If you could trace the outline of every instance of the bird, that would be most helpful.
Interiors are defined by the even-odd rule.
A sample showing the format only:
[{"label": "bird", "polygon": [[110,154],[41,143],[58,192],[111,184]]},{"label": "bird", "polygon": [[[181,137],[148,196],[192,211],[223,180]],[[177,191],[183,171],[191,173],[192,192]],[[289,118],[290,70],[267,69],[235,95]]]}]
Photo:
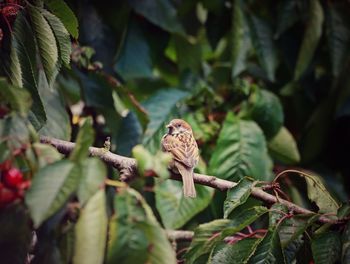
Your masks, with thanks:
[{"label": "bird", "polygon": [[199,152],[197,144],[193,134],[191,126],[185,121],[181,119],[172,119],[166,127],[169,131],[163,136],[161,141],[162,151],[170,153],[173,157],[173,161],[170,163],[169,167],[174,173],[178,173],[182,176],[183,186],[183,193],[185,197],[196,198],[196,191],[193,178],[194,173],[194,169],[198,163],[199,157]]}]

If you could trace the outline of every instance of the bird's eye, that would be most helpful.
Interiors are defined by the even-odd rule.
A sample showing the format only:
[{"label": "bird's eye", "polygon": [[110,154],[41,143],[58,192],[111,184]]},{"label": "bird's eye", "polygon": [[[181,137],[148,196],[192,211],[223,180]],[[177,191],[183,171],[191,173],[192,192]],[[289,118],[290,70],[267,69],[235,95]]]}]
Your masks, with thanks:
[{"label": "bird's eye", "polygon": [[181,124],[177,124],[177,127],[181,127]]}]

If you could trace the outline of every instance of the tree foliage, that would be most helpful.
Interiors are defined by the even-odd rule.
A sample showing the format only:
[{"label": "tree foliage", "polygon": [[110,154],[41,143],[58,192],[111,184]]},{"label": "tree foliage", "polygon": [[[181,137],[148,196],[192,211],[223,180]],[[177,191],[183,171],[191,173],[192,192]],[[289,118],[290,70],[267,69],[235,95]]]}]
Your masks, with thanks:
[{"label": "tree foliage", "polygon": [[[349,70],[350,26],[348,1],[303,0],[259,1],[184,0],[180,1],[162,0],[124,1],[2,0],[0,4],[0,263],[164,263],[318,263],[350,263],[349,198],[350,171],[348,159],[350,122],[350,81]],[[197,199],[183,198],[181,183],[169,179],[168,165],[171,158],[160,151],[160,141],[165,131],[165,125],[173,118],[182,118],[190,123],[200,149],[200,161],[195,171],[238,183],[225,193],[196,183]],[[89,148],[98,145],[101,156],[109,151],[138,160],[137,177],[126,184],[121,171],[114,170],[95,157],[89,157]],[[77,143],[71,153],[39,142],[43,135]],[[176,229],[194,231],[190,241],[169,240],[168,232]],[[251,197],[258,187],[276,196],[276,203]],[[280,203],[280,199],[285,199],[315,213],[298,214]]]}]

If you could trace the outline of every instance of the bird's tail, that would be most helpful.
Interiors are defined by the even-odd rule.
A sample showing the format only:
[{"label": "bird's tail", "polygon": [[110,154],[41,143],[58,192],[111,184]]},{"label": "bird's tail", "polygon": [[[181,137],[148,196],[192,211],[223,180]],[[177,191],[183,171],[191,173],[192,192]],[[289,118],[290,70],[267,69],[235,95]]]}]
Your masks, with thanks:
[{"label": "bird's tail", "polygon": [[178,170],[182,177],[183,185],[183,192],[185,197],[189,197],[194,198],[196,197],[196,191],[193,178],[193,169],[187,168],[181,164],[177,164],[177,166]]}]

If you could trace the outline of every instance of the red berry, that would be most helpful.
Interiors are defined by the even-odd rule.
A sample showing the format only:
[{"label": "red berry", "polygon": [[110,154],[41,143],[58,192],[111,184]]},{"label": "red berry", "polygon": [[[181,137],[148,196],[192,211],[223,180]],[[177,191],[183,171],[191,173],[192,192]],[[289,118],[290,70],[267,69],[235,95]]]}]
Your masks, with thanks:
[{"label": "red berry", "polygon": [[0,189],[0,207],[8,204],[12,202],[17,199],[17,197],[16,193],[12,190],[5,187],[4,187]]},{"label": "red berry", "polygon": [[22,173],[19,169],[15,168],[11,168],[11,169],[6,172],[5,171],[4,178],[4,182],[8,187],[12,187],[16,188],[19,184],[23,182],[23,177]]},{"label": "red berry", "polygon": [[8,160],[3,161],[5,162],[0,163],[0,170],[3,171],[7,171],[11,168],[12,164],[12,161],[8,159]]}]

